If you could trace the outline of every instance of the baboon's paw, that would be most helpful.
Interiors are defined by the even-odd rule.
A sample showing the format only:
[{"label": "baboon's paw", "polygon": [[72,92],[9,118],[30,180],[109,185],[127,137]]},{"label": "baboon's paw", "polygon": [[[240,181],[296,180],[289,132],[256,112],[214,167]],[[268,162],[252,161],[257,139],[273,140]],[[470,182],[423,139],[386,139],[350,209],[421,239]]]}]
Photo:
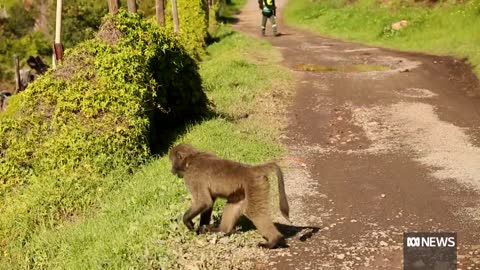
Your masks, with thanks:
[{"label": "baboon's paw", "polygon": [[218,232],[218,229],[216,228],[212,225],[204,225],[200,226],[197,230],[197,234],[204,234]]}]

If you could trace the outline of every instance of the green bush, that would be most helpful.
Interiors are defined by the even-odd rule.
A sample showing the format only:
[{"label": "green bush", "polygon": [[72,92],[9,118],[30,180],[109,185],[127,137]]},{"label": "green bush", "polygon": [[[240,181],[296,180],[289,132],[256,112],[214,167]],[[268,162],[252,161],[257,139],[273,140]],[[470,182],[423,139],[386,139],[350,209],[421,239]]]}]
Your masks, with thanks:
[{"label": "green bush", "polygon": [[[39,218],[56,216],[49,212],[57,212],[67,216],[79,206],[88,204],[96,189],[103,187],[101,182],[108,174],[129,171],[147,158],[155,138],[151,136],[152,132],[158,136],[164,136],[166,129],[159,120],[183,121],[200,114],[207,109],[207,99],[202,90],[197,65],[172,33],[126,12],[121,12],[115,17],[110,17],[105,21],[97,38],[85,42],[67,52],[63,63],[56,69],[39,78],[24,91],[11,99],[6,112],[0,114],[0,213],[0,248],[6,237],[15,237],[10,232],[13,224],[6,213],[11,213],[11,219],[23,212],[28,218],[36,214]],[[44,208],[45,216],[40,208],[32,211],[28,205],[18,200],[25,194],[38,194],[39,203],[34,203],[35,207]]]},{"label": "green bush", "polygon": [[[4,81],[14,85],[14,55],[18,55],[21,67],[29,56],[44,55],[51,55],[51,45],[44,35],[39,32],[31,32],[20,38],[15,38],[3,37],[0,32],[0,82]],[[49,60],[44,57],[43,60]]]},{"label": "green bush", "polygon": [[78,171],[103,175],[115,167],[115,162],[119,160],[135,164],[149,155],[149,144],[150,120],[160,114],[167,114],[173,117],[186,117],[199,113],[206,108],[206,97],[202,91],[196,63],[185,51],[171,33],[141,19],[137,16],[122,12],[115,18],[111,18],[105,22],[98,38],[82,43],[76,48],[67,52],[63,65],[37,80],[24,92],[12,98],[7,112],[0,116],[0,192],[9,186],[24,182],[28,175],[57,174],[63,175]]},{"label": "green bush", "polygon": [[[179,19],[180,35],[182,42],[189,52],[197,56],[202,55],[205,49],[205,39],[208,33],[208,23],[207,8],[204,0],[190,0],[188,1],[177,1],[177,7]],[[171,1],[167,0],[165,4],[165,9],[166,25],[169,29],[173,29],[173,21],[172,16]]]}]

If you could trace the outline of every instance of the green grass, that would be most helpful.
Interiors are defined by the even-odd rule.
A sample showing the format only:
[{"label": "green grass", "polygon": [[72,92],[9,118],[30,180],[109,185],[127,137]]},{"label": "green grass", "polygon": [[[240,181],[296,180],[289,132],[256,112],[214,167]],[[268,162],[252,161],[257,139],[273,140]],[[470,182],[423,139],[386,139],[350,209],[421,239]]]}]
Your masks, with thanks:
[{"label": "green grass", "polygon": [[[65,217],[60,223],[48,223],[49,217],[46,212],[43,224],[31,224],[23,220],[17,220],[16,226],[26,232],[26,237],[21,240],[12,239],[0,253],[0,269],[149,269],[184,269],[189,266],[210,269],[215,268],[244,269],[249,267],[249,258],[256,250],[252,249],[261,238],[253,231],[221,238],[218,242],[215,236],[199,236],[187,231],[181,220],[181,216],[188,206],[190,200],[182,181],[170,174],[170,163],[165,155],[151,161],[133,174],[107,177],[106,182],[118,182],[116,189],[105,191],[93,207],[86,207],[79,215]],[[278,140],[278,136],[286,120],[274,113],[282,109],[282,103],[271,96],[288,96],[287,84],[290,76],[287,70],[279,66],[280,54],[267,43],[233,32],[227,27],[221,27],[218,32],[219,41],[208,48],[208,55],[201,64],[201,73],[208,96],[216,104],[216,111],[220,116],[189,127],[187,132],[175,142],[188,142],[200,148],[215,152],[222,157],[250,163],[259,163],[280,157],[284,151]],[[221,211],[216,211],[213,216],[218,219]],[[31,198],[24,198],[27,205]]]},{"label": "green grass", "polygon": [[229,20],[229,19],[233,19],[234,17],[247,2],[247,0],[235,0],[233,1],[228,1],[226,2],[231,2],[226,5],[221,5],[220,8],[219,13],[222,18]]},{"label": "green grass", "polygon": [[[289,1],[285,11],[286,21],[291,24],[318,32],[328,36],[368,43],[380,46],[395,48],[403,50],[412,50],[444,55],[452,55],[460,58],[467,57],[474,68],[477,75],[480,75],[480,0],[469,0],[461,4],[456,4],[449,1],[440,2],[432,7],[420,2],[415,4],[410,1],[391,0],[382,4],[374,0],[342,1],[332,0],[316,1],[306,0],[297,0]],[[390,25],[403,19],[408,20],[409,26],[399,31],[391,30]]]}]

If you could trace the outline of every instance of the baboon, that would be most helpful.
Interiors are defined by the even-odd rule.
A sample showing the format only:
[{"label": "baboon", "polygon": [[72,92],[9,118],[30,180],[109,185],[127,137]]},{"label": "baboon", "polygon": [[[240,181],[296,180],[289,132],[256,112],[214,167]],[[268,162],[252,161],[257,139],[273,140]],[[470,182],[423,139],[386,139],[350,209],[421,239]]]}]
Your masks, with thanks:
[{"label": "baboon", "polygon": [[[231,233],[239,217],[243,214],[250,219],[257,229],[267,242],[258,245],[268,248],[275,248],[283,238],[282,234],[275,227],[270,216],[269,197],[269,187],[268,176],[270,172],[275,172],[278,179],[279,202],[281,214],[289,221],[289,207],[285,191],[282,171],[276,163],[270,163],[254,166],[220,158],[212,153],[200,151],[187,144],[179,144],[171,149],[169,156],[172,166],[171,172],[184,180],[187,187],[192,197],[192,205],[183,216],[183,222],[190,230],[194,230],[193,218],[200,214],[200,223],[197,232],[201,233],[210,232],[216,232]],[[216,198],[223,198],[227,200],[219,227],[208,226],[210,221],[213,205]]]}]

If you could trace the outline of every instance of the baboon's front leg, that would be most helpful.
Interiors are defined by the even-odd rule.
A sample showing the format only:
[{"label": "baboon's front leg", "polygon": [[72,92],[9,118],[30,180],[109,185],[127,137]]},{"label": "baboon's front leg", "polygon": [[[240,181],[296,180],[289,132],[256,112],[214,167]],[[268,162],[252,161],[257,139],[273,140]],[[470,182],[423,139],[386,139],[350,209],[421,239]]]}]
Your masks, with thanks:
[{"label": "baboon's front leg", "polygon": [[215,198],[212,198],[212,207],[208,208],[208,209],[201,213],[200,222],[200,227],[204,226],[205,225],[209,225],[211,220],[212,210],[213,212],[213,207],[215,200]]},{"label": "baboon's front leg", "polygon": [[211,199],[208,201],[204,201],[196,202],[192,203],[192,205],[186,212],[183,216],[183,221],[189,230],[194,230],[194,223],[192,222],[193,218],[207,210],[211,208],[212,208],[212,203]]}]

